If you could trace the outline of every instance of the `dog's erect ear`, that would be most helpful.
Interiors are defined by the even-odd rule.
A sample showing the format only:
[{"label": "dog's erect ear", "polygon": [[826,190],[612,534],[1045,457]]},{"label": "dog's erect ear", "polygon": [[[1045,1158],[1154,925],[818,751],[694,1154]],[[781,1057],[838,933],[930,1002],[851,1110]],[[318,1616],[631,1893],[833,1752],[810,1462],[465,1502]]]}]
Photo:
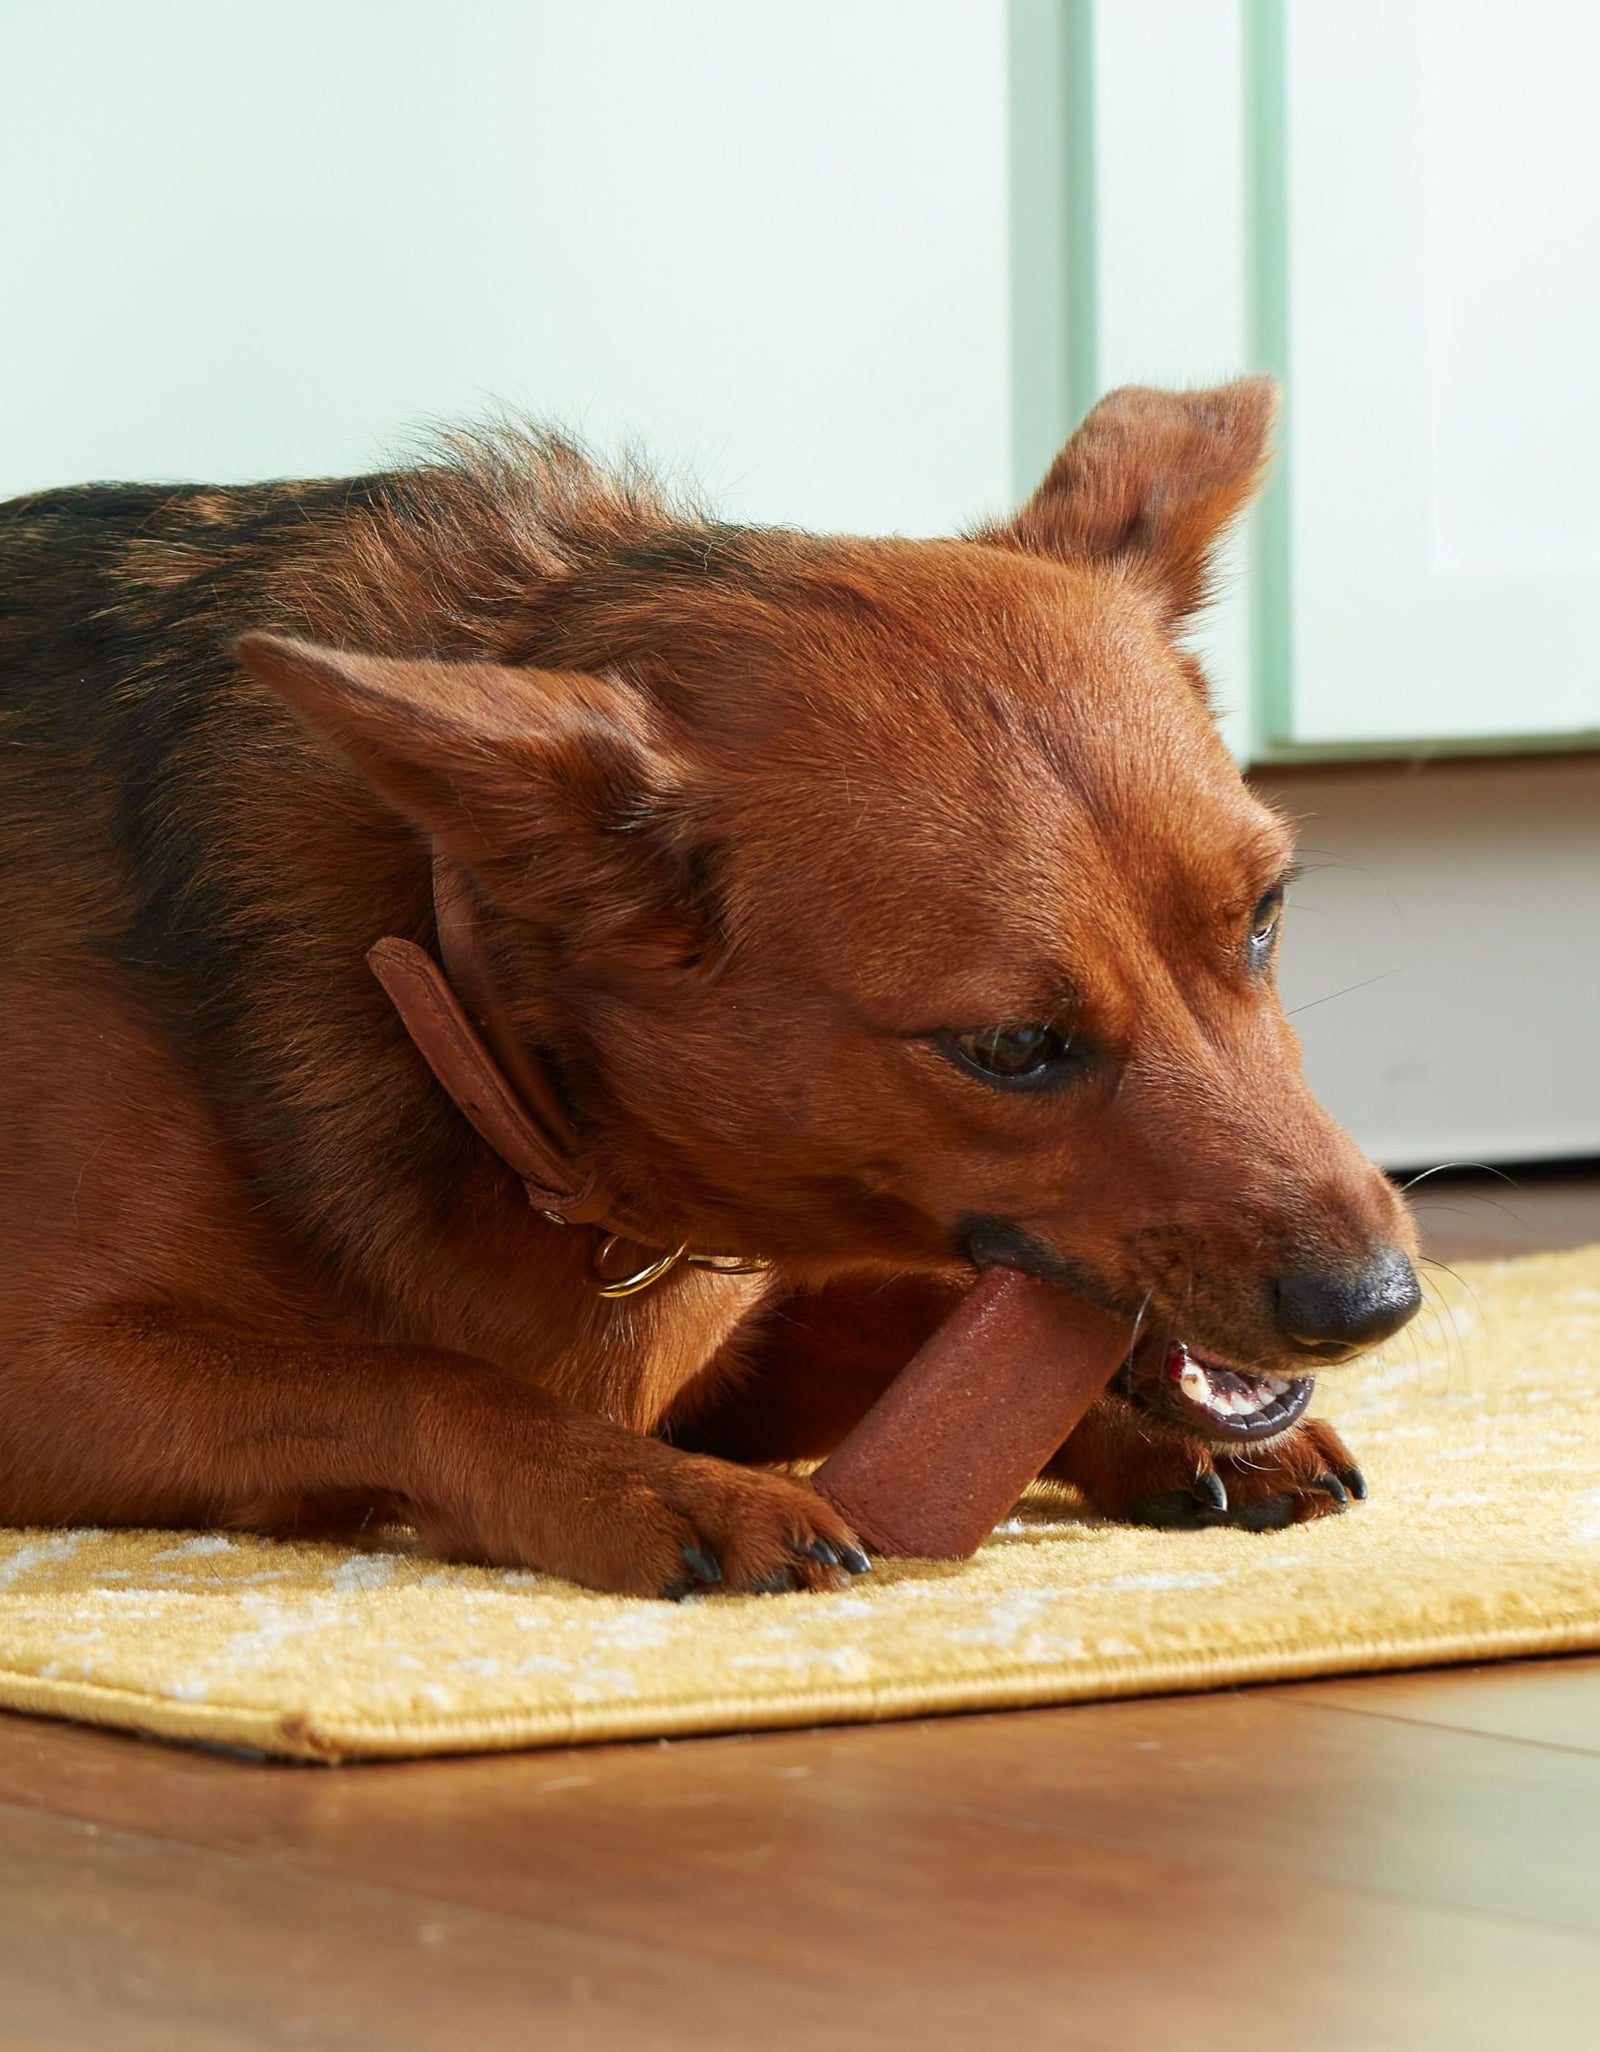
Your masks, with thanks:
[{"label": "dog's erect ear", "polygon": [[638,699],[604,679],[583,673],[537,672],[484,663],[401,659],[345,652],[262,632],[240,638],[235,651],[250,673],[274,690],[308,727],[333,744],[394,806],[421,826],[452,855],[479,868],[524,858],[556,832],[573,832],[626,814],[650,776],[649,750]]},{"label": "dog's erect ear", "polygon": [[1038,491],[1010,524],[988,532],[981,538],[1062,560],[1117,560],[1159,595],[1168,621],[1176,624],[1206,600],[1208,558],[1229,525],[1249,501],[1263,478],[1277,406],[1277,386],[1269,377],[1253,377],[1211,390],[1176,392],[1144,387],[1124,387],[1100,399],[1056,458]]},{"label": "dog's erect ear", "polygon": [[627,686],[593,674],[529,670],[486,663],[413,660],[349,653],[266,633],[248,633],[235,644],[241,662],[451,857],[470,866],[492,891],[535,916],[569,909],[596,935],[672,919],[677,887],[693,875],[694,855],[685,843],[682,764],[674,760],[644,699]]}]

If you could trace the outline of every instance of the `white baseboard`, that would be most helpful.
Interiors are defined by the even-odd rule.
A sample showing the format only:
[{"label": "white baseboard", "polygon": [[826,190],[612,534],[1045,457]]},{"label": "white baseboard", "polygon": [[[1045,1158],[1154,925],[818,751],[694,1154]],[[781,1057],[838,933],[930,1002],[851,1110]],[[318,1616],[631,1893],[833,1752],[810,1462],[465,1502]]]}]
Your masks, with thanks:
[{"label": "white baseboard", "polygon": [[1446,1160],[1523,1161],[1600,1154],[1600,754],[1575,757],[1440,763],[1416,771],[1390,766],[1257,773],[1256,787],[1298,821],[1306,876],[1291,889],[1280,970],[1281,989],[1305,1048],[1307,1074],[1320,1098],[1381,1163],[1412,1168]]}]

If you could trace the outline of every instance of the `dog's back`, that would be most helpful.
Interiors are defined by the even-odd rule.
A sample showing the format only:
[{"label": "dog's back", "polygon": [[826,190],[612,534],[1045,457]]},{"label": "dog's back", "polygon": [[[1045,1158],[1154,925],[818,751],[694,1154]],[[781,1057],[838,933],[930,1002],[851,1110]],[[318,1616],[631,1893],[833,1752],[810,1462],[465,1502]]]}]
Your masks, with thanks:
[{"label": "dog's back", "polygon": [[291,718],[232,661],[228,643],[242,625],[297,615],[280,594],[304,556],[336,532],[360,483],[240,488],[93,486],[34,495],[0,507],[0,1132],[0,1314],[14,1330],[81,1276],[85,1296],[102,1291],[124,1261],[118,1243],[145,1228],[126,1265],[144,1277],[158,1241],[162,1287],[180,1291],[221,1249],[203,1221],[233,1218],[252,1176],[269,1177],[270,1142],[251,1128],[277,1098],[272,1073],[284,1056],[248,1048],[247,1015],[289,977],[298,927],[304,979],[317,980],[318,922],[295,914],[326,852],[291,823],[330,774]]},{"label": "dog's back", "polygon": [[26,976],[29,957],[87,951],[132,971],[179,963],[156,929],[183,916],[183,889],[192,882],[193,835],[184,833],[189,765],[237,719],[249,688],[226,660],[227,623],[261,591],[277,537],[313,512],[314,499],[292,488],[105,485],[48,492],[0,504],[0,959],[7,964],[3,1001],[13,1008],[38,997]]}]

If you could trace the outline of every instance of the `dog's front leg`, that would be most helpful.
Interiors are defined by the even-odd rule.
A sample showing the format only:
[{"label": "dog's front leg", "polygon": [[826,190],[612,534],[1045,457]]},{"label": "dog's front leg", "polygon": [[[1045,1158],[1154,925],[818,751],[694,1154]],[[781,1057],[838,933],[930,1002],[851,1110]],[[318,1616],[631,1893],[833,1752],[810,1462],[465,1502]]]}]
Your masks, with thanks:
[{"label": "dog's front leg", "polygon": [[445,1557],[543,1569],[608,1591],[672,1596],[715,1583],[733,1591],[834,1587],[864,1561],[847,1526],[821,1498],[787,1479],[681,1451],[578,1409],[467,1357],[425,1347],[299,1343],[186,1324],[167,1313],[123,1309],[79,1320],[25,1346],[5,1364],[0,1412],[0,1520],[18,1524],[221,1525],[272,1532],[293,1528],[302,1506],[367,1501],[414,1522],[427,1546]]}]

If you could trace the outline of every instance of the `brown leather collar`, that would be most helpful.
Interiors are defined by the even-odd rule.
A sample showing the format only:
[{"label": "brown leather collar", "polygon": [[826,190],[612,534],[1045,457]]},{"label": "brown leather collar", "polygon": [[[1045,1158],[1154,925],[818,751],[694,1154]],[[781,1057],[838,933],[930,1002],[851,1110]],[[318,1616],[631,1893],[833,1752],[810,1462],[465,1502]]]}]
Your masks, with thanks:
[{"label": "brown leather collar", "polygon": [[[693,1253],[684,1245],[661,1251],[620,1213],[613,1196],[579,1160],[580,1146],[554,1076],[538,1055],[524,1048],[499,1004],[470,879],[458,866],[436,853],[433,864],[433,896],[442,968],[424,949],[395,935],[378,940],[366,959],[436,1080],[479,1135],[517,1174],[533,1207],[555,1224],[597,1226],[608,1236],[591,1261],[597,1288],[605,1298],[632,1295],[666,1276],[680,1261],[725,1273],[755,1273],[769,1264],[735,1256]],[[622,1275],[613,1271],[608,1258],[626,1242],[651,1256]]]},{"label": "brown leather collar", "polygon": [[611,1194],[577,1161],[578,1144],[555,1081],[540,1058],[524,1051],[507,1027],[496,997],[468,878],[448,859],[435,855],[433,870],[435,915],[444,970],[423,948],[394,935],[378,940],[366,959],[433,1075],[472,1126],[522,1181],[531,1204],[554,1222],[595,1225],[634,1241],[639,1235],[616,1216]]}]

